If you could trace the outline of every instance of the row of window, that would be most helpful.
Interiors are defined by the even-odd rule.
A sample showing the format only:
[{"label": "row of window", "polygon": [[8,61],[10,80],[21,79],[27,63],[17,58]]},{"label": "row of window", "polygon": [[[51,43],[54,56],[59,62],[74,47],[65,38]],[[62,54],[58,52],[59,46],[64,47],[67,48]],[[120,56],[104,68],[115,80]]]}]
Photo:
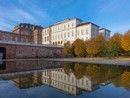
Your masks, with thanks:
[{"label": "row of window", "polygon": [[61,41],[56,41],[58,42],[53,42],[53,45],[62,45],[64,43]]},{"label": "row of window", "polygon": [[45,38],[43,39],[45,42],[49,41],[49,36],[45,36],[47,37],[43,37]]},{"label": "row of window", "polygon": [[[52,40],[55,40],[65,38],[74,37],[74,32],[73,31],[71,32],[66,33],[66,31],[63,35],[63,33],[56,35],[52,35]],[[80,35],[85,35],[85,31],[84,33],[82,29],[82,32],[77,32],[78,37]],[[48,37],[44,37],[45,41],[44,39],[45,42],[50,40],[49,39]],[[86,36],[88,34],[88,30],[86,30]]]},{"label": "row of window", "polygon": [[32,27],[30,26],[24,25],[22,25],[20,26],[28,29],[32,29]]},{"label": "row of window", "polygon": [[22,30],[21,34],[28,35],[30,35],[30,32],[23,32]]},{"label": "row of window", "polygon": [[54,27],[52,28],[52,32],[56,32],[62,30],[74,27],[74,24],[72,23],[70,24],[64,24],[60,26],[56,27]]},{"label": "row of window", "polygon": [[[77,81],[74,77],[69,77],[65,75],[61,74],[60,74],[54,73],[56,74],[52,74],[53,78],[57,79],[62,81],[62,80],[66,82],[68,82],[66,81],[70,82],[70,80],[73,84],[76,80],[78,84],[87,85],[88,85],[88,80],[81,79]],[[73,81],[71,81],[71,80],[72,80]]]},{"label": "row of window", "polygon": [[69,94],[71,90],[73,92],[75,88],[76,87],[71,86],[67,86],[67,84],[59,83],[61,82],[52,81],[52,85],[54,86],[58,86],[56,87],[61,88],[62,86],[62,89],[66,89],[68,91],[69,89]]},{"label": "row of window", "polygon": [[[4,40],[13,41],[13,37],[11,36],[2,36],[1,38],[0,36],[0,40]],[[19,38],[15,37],[14,41],[17,41],[18,39]]]},{"label": "row of window", "polygon": [[[70,81],[70,77],[68,77],[65,75],[54,73],[56,74],[52,74],[53,78],[60,80],[68,81],[69,82]],[[73,77],[71,77],[72,83],[74,83],[75,78]]]},{"label": "row of window", "polygon": [[79,36],[80,35],[85,35],[86,34],[87,35],[88,34],[88,30],[83,30],[83,29],[79,31],[77,31],[77,35]]},{"label": "row of window", "polygon": [[[0,36],[0,40],[7,41],[14,41],[18,42],[18,40],[19,42],[18,37],[14,37],[14,38],[11,36],[6,37],[8,36],[2,36],[1,38]],[[27,38],[22,38],[21,36],[21,42],[29,42],[29,39]]]},{"label": "row of window", "polygon": [[66,33],[66,31],[63,35],[63,33],[56,35],[52,35],[52,40],[55,40],[64,38],[69,37],[74,37],[74,32],[73,31],[71,32]]},{"label": "row of window", "polygon": [[[66,25],[68,24],[61,25],[59,28],[59,26],[57,27],[53,27],[51,28],[51,32],[55,32],[59,31],[70,28],[74,27],[74,24],[72,23],[70,24]],[[49,30],[48,29],[44,29],[43,31],[43,35],[49,34]]]}]

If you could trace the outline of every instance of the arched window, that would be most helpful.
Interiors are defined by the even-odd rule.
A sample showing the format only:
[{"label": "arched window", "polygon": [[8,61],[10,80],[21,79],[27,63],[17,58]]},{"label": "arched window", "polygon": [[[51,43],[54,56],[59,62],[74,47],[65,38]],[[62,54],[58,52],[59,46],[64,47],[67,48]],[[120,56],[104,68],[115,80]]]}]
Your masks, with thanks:
[{"label": "arched window", "polygon": [[57,42],[55,42],[55,45],[57,45]]}]

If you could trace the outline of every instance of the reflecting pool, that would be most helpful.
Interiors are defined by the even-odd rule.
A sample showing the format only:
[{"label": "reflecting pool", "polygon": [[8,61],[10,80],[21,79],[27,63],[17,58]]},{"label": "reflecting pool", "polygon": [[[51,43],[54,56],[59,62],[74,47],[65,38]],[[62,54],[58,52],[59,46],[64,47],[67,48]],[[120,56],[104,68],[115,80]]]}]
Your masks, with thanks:
[{"label": "reflecting pool", "polygon": [[30,60],[26,61],[16,61],[0,62],[0,98],[130,98],[130,67],[126,66],[108,65],[99,65],[83,63],[62,62],[52,61],[35,60],[33,61]]}]

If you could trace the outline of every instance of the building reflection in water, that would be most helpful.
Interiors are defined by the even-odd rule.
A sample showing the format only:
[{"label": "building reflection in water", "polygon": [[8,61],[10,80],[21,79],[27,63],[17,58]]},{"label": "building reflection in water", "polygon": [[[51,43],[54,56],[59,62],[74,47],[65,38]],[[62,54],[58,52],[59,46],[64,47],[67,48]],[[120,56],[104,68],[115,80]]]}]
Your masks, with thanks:
[{"label": "building reflection in water", "polygon": [[42,72],[42,80],[43,84],[46,84],[47,85],[55,88],[66,93],[74,95],[80,95],[82,92],[82,90],[88,91],[90,92],[94,90],[99,88],[99,85],[95,82],[91,80],[91,78],[84,77],[81,79],[76,79],[76,78],[72,72],[70,75],[68,75],[65,73],[63,68],[59,69],[50,70]]},{"label": "building reflection in water", "polygon": [[54,68],[59,68],[63,67],[63,66],[65,62],[50,61],[36,60],[32,60],[34,61],[30,60],[24,61],[19,60],[17,61],[10,61],[4,62],[6,61],[0,61],[0,74],[12,73],[17,72],[31,71],[34,70],[40,70]]},{"label": "building reflection in water", "polygon": [[32,87],[36,87],[42,85],[41,74],[42,76],[42,74],[38,72],[34,72],[36,73],[33,73],[25,75],[21,75],[17,77],[16,77],[13,79],[12,80],[15,84],[15,85],[21,89],[31,88]]},{"label": "building reflection in water", "polygon": [[[46,66],[49,66],[48,69],[38,70],[28,73],[19,73],[15,72],[15,74],[7,74],[0,78],[7,80],[12,80],[16,86],[20,88],[20,89],[24,89],[29,88],[36,87],[40,86],[45,85],[52,87],[62,92],[76,96],[82,94],[82,91],[91,92],[100,88],[101,85],[104,86],[110,83],[113,83],[115,87],[119,87],[122,86],[126,89],[130,89],[130,84],[129,86],[130,81],[129,76],[130,78],[130,68],[128,67],[119,66],[105,65],[95,65],[91,64],[73,63],[67,63],[59,62],[61,63],[55,62],[51,62],[46,61],[46,62]],[[55,67],[51,66],[53,65],[57,65]],[[51,64],[49,65],[47,65],[47,64]],[[64,64],[64,69],[63,67]]]},{"label": "building reflection in water", "polygon": [[4,61],[0,61],[0,70],[5,70],[6,68],[6,62]]}]

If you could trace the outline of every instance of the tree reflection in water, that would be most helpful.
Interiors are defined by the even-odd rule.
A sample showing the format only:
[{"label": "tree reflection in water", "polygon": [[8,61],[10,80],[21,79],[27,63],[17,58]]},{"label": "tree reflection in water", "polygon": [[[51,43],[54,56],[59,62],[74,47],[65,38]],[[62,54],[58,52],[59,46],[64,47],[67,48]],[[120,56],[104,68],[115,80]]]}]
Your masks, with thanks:
[{"label": "tree reflection in water", "polygon": [[84,76],[87,77],[96,82],[99,84],[100,84],[106,81],[109,81],[114,84],[115,87],[119,87],[122,86],[126,89],[128,89],[126,90],[130,89],[130,67],[119,66],[115,65],[97,65],[93,64],[77,63],[68,63],[64,65],[64,70],[67,75],[70,75],[68,74],[73,73],[77,79],[80,79],[84,77]]}]

